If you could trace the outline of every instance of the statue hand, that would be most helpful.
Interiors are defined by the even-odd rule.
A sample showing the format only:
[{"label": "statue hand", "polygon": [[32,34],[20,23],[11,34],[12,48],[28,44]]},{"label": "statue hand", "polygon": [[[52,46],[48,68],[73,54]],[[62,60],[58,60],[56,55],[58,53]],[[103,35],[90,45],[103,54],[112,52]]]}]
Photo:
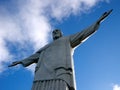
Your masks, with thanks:
[{"label": "statue hand", "polygon": [[113,9],[110,10],[104,13],[103,14],[99,19],[98,22],[99,23],[105,19],[113,10]]},{"label": "statue hand", "polygon": [[10,65],[8,67],[16,66],[18,64],[23,64],[19,61],[16,61],[14,62]]}]

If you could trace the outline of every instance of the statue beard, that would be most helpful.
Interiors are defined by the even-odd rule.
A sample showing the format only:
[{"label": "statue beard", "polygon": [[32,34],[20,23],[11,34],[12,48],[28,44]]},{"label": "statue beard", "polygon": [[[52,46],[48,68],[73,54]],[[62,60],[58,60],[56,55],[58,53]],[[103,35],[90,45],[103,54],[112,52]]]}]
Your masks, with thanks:
[{"label": "statue beard", "polygon": [[56,40],[60,38],[60,36],[57,36],[53,37],[53,40]]}]

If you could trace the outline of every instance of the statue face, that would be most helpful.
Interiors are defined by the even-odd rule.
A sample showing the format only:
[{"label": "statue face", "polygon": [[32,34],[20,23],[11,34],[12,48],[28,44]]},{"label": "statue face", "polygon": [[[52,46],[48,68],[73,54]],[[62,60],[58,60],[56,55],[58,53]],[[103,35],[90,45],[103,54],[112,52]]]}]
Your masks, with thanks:
[{"label": "statue face", "polygon": [[62,37],[62,35],[61,31],[56,29],[56,31],[55,29],[52,33],[53,37],[53,40],[55,40],[61,37]]}]

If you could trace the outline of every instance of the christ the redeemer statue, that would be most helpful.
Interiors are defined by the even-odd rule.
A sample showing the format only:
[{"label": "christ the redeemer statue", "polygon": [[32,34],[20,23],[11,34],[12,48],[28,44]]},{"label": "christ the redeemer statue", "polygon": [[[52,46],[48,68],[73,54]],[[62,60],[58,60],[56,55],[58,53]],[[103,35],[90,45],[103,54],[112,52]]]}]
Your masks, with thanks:
[{"label": "christ the redeemer statue", "polygon": [[91,35],[99,28],[101,21],[105,19],[112,11],[112,10],[109,11],[104,13],[97,21],[87,28],[83,30],[82,31],[72,35],[68,36],[62,36],[62,35],[61,31],[57,29],[52,32],[53,38],[54,41],[52,43],[48,44],[47,45],[40,49],[35,53],[27,58],[24,59],[20,61],[13,62],[9,67],[14,66],[18,64],[22,64],[25,68],[26,67],[32,64],[32,63],[36,63],[37,64],[35,70],[35,75],[33,83],[32,90],[76,90],[75,77],[74,70],[74,66],[72,56],[72,51],[76,46],[80,44],[87,38]]}]

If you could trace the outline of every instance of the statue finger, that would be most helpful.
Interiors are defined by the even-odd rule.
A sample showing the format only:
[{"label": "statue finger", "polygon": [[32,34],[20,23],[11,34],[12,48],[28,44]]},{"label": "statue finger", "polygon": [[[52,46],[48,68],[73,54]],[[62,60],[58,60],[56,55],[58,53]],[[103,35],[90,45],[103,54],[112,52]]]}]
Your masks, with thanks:
[{"label": "statue finger", "polygon": [[9,65],[7,66],[9,67],[16,66],[13,64]]}]

